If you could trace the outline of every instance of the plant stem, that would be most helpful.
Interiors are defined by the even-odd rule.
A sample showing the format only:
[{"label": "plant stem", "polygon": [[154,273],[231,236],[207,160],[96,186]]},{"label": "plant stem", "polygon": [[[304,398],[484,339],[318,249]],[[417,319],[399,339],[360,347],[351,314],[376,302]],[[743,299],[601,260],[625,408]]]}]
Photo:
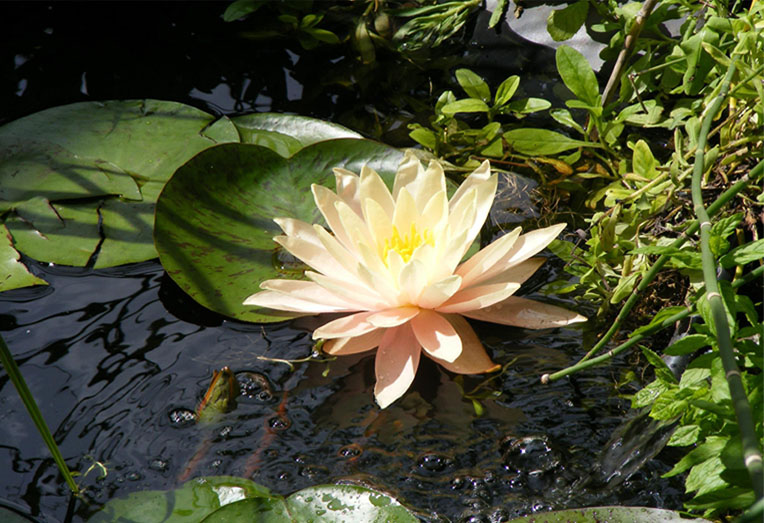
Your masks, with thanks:
[{"label": "plant stem", "polygon": [[618,56],[612,72],[604,89],[602,99],[602,106],[605,107],[609,102],[618,85],[628,57],[630,56],[647,19],[655,6],[658,0],[646,0],[636,17],[630,31],[625,40],[624,45]]},{"label": "plant stem", "polygon": [[[580,362],[574,365],[551,374],[546,374],[541,377],[542,384],[557,380],[566,376],[587,368],[592,367],[607,360],[640,342],[640,341],[663,329],[673,325],[677,322],[689,316],[696,310],[694,306],[677,313],[664,320],[660,323],[656,324],[649,328],[642,331],[603,355]],[[731,287],[735,289],[752,281],[761,278],[764,274],[764,265],[761,265],[740,278],[731,283]]]},{"label": "plant stem", "polygon": [[[603,348],[617,331],[639,298],[640,293],[645,290],[668,260],[670,256],[664,254],[660,256],[643,277],[635,289],[622,307],[612,325],[595,346],[581,359],[579,363],[586,361]],[[731,187],[722,193],[708,209],[709,214],[714,215],[736,195],[746,187],[750,179],[755,177],[759,171],[764,170],[764,161],[761,161],[748,175],[743,177]],[[699,226],[698,221],[693,221],[684,234],[676,239],[669,247],[680,248],[688,238],[698,230]]]},{"label": "plant stem", "polygon": [[702,178],[706,138],[714,116],[727,96],[730,83],[736,67],[734,60],[727,71],[721,91],[708,108],[705,115],[698,135],[696,156],[694,166],[691,188],[693,204],[697,218],[700,223],[701,253],[703,273],[706,289],[705,296],[711,308],[712,318],[715,327],[717,341],[739,428],[742,442],[744,463],[751,478],[756,499],[764,497],[764,470],[762,466],[762,456],[755,430],[751,410],[736,360],[730,336],[730,330],[716,275],[716,262],[710,247],[710,238],[711,222],[702,200],[701,178]]},{"label": "plant stem", "polygon": [[40,410],[6,344],[0,335],[0,362],[6,370],[9,377],[16,389],[22,401],[42,438],[53,456],[54,460],[74,495],[79,495],[79,489],[44,419]]}]

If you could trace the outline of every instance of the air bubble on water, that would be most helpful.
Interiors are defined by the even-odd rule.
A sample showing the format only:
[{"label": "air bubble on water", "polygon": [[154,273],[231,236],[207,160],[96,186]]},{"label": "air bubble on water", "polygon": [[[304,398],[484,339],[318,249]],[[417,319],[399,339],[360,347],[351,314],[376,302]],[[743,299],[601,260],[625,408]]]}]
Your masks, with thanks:
[{"label": "air bubble on water", "polygon": [[168,415],[171,425],[175,428],[181,428],[196,422],[197,418],[196,414],[192,410],[184,408],[177,408],[170,411]]}]

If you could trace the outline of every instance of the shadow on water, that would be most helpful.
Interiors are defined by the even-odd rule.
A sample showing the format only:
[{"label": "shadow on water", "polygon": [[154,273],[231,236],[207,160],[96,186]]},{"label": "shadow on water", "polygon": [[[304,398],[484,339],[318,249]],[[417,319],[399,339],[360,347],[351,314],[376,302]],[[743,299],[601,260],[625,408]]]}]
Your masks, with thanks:
[{"label": "shadow on water", "polygon": [[[205,310],[183,294],[154,261],[108,270],[70,269],[30,262],[31,269],[51,284],[0,294],[0,328],[71,467],[84,472],[97,460],[109,468],[105,479],[94,472],[81,479],[86,501],[76,504],[74,520],[79,522],[111,498],[139,490],[172,488],[185,475],[242,474],[281,494],[322,483],[349,481],[379,487],[432,518],[497,521],[533,511],[599,504],[677,507],[683,490],[679,480],[659,478],[669,467],[659,459],[639,459],[641,467],[630,467],[629,456],[660,445],[636,425],[625,427],[620,440],[609,440],[621,423],[628,406],[612,385],[630,366],[624,361],[541,387],[537,376],[576,361],[581,354],[582,332],[569,328],[533,332],[478,323],[476,329],[496,363],[509,366],[501,378],[483,385],[480,377],[456,378],[425,358],[410,392],[383,412],[373,404],[374,358],[364,354],[290,367],[265,358],[299,359],[312,355],[311,319],[264,326],[231,321]],[[222,4],[198,4],[196,12],[174,3],[147,16],[148,6],[125,5],[107,9],[101,4],[49,4],[15,5],[15,16],[0,17],[3,30],[17,44],[3,51],[2,67],[15,64],[1,83],[2,122],[51,106],[78,101],[145,97],[176,100],[221,114],[257,110],[289,111],[330,119],[394,143],[406,134],[405,122],[418,118],[416,107],[402,107],[386,96],[391,90],[351,88],[337,80],[350,68],[349,59],[321,49],[322,56],[299,56],[299,49],[268,49],[237,37],[231,27],[217,20]],[[64,520],[70,496],[7,378],[0,376],[0,495],[0,502],[42,521]],[[553,99],[548,60],[519,60],[518,46],[529,46],[502,28],[498,35],[480,34],[467,43],[467,53],[411,69],[374,65],[364,83],[406,81],[408,99],[428,100],[431,83],[446,86],[453,66],[467,64],[496,84],[511,74],[523,72],[522,89]],[[193,412],[209,382],[212,369],[231,366],[245,386],[236,409],[208,428],[195,424]],[[505,207],[492,211],[492,224],[497,231],[541,214],[526,196],[533,183],[520,179],[501,187]],[[528,294],[554,278],[559,266],[552,260],[523,286]],[[630,451],[599,459],[600,450],[637,441]],[[484,411],[480,417],[466,391],[476,397]],[[534,56],[549,56],[550,50],[534,46]],[[136,27],[144,27],[142,42],[135,42]],[[303,97],[289,96],[297,81]],[[332,71],[319,70],[334,59]],[[83,40],[88,21],[95,22]]]}]

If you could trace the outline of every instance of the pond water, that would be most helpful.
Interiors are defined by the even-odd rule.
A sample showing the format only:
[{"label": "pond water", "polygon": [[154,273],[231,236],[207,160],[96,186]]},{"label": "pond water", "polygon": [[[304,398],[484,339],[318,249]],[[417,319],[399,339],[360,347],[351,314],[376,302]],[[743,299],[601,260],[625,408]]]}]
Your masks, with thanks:
[{"label": "pond water", "polygon": [[[508,366],[499,378],[484,384],[481,377],[456,378],[425,358],[410,392],[383,412],[373,404],[373,356],[361,355],[296,364],[294,368],[273,360],[311,357],[313,319],[264,326],[227,320],[200,307],[183,294],[155,261],[103,271],[57,267],[26,260],[32,271],[51,285],[0,293],[0,328],[71,467],[84,472],[96,459],[109,469],[104,479],[95,471],[80,481],[86,489],[85,500],[71,503],[67,488],[7,378],[0,374],[0,501],[38,521],[84,520],[106,500],[142,489],[170,489],[191,476],[228,474],[247,477],[283,495],[314,484],[349,481],[385,490],[429,520],[501,521],[512,516],[556,508],[613,504],[679,508],[683,489],[681,479],[659,479],[670,466],[654,458],[628,479],[611,485],[592,474],[602,465],[618,469],[624,456],[603,464],[597,460],[614,431],[623,424],[628,405],[614,385],[631,366],[626,359],[543,387],[538,376],[574,363],[583,353],[585,333],[581,328],[533,331],[475,323],[476,330],[496,362]],[[373,136],[372,115],[391,114],[378,134],[394,144],[401,134],[395,111],[382,100],[370,108],[363,92],[310,81],[316,65],[299,57],[299,49],[265,49],[239,37],[217,18],[226,4],[160,5],[41,4],[13,4],[1,23],[15,45],[2,51],[4,68],[13,58],[13,73],[3,76],[1,123],[50,106],[82,100],[149,97],[182,101],[219,114],[269,110],[293,112],[336,120]],[[195,423],[192,415],[216,368],[228,365],[246,386],[234,410],[209,427]],[[505,193],[491,216],[496,227],[534,219],[533,198]],[[516,52],[474,43],[464,60],[485,65],[481,73],[502,78],[518,70],[498,69],[491,56]],[[558,260],[552,260],[523,287],[523,295],[544,299],[537,291],[560,270]],[[553,91],[543,70],[528,73],[528,81]],[[477,386],[483,413],[479,416],[468,394]],[[649,453],[649,441],[636,443],[634,454]],[[440,78],[448,68],[421,73]],[[344,58],[328,56],[338,68]]]}]

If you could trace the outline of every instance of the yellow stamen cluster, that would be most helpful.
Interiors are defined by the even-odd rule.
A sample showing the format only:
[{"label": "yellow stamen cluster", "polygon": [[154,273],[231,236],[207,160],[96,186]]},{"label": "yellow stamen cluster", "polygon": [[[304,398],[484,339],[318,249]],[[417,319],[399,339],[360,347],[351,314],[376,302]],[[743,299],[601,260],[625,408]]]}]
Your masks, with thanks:
[{"label": "yellow stamen cluster", "polygon": [[434,246],[434,241],[432,233],[428,228],[423,229],[421,236],[417,231],[416,227],[414,223],[411,223],[410,233],[402,238],[396,226],[393,226],[393,232],[391,237],[385,240],[382,256],[382,258],[387,264],[387,256],[389,251],[392,250],[396,252],[400,255],[404,262],[408,262],[416,249],[424,243]]}]

